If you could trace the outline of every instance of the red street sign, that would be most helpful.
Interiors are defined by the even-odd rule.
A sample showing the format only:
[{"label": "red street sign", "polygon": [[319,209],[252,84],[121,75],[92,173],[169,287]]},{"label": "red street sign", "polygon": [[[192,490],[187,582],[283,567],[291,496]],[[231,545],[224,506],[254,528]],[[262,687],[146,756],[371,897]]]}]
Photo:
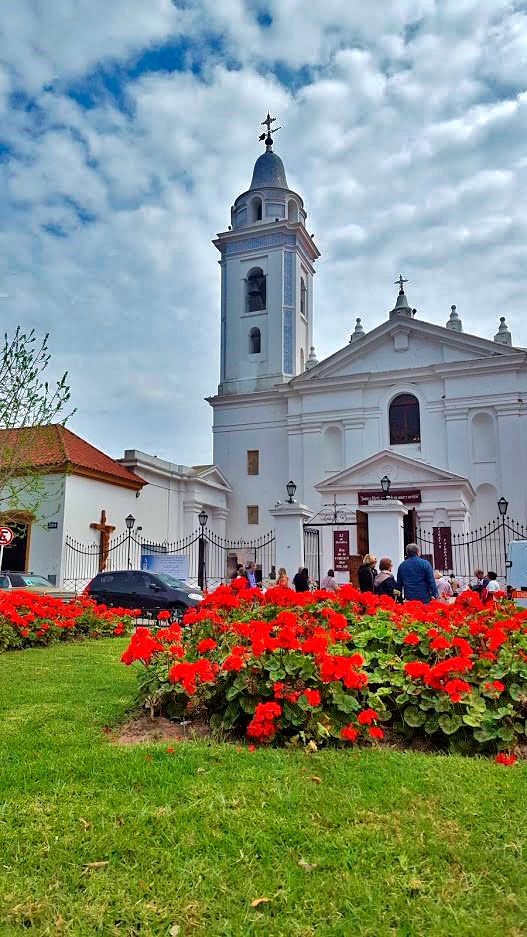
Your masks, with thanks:
[{"label": "red street sign", "polygon": [[14,532],[10,528],[6,527],[0,527],[0,546],[5,546],[11,543],[14,537]]},{"label": "red street sign", "polygon": [[342,531],[333,531],[334,551],[334,570],[339,571],[349,571],[349,530],[344,530]]}]

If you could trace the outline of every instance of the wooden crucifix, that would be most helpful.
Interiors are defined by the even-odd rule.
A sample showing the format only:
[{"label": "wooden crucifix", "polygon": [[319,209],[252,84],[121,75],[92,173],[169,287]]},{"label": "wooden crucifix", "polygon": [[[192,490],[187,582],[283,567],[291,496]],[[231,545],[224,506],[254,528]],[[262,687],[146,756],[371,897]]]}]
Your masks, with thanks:
[{"label": "wooden crucifix", "polygon": [[106,514],[105,510],[101,510],[101,518],[99,523],[91,523],[90,527],[100,531],[99,558],[99,572],[103,572],[106,566],[108,554],[110,536],[115,529],[115,526],[109,525],[106,522]]}]

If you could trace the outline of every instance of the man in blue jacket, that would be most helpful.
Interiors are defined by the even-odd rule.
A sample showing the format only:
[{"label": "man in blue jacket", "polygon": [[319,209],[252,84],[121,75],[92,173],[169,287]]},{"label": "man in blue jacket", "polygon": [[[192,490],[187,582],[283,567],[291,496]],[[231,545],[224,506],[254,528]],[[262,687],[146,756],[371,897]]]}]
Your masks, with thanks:
[{"label": "man in blue jacket", "polygon": [[430,563],[419,556],[419,547],[415,544],[407,544],[406,549],[406,559],[399,565],[397,577],[397,587],[401,592],[405,600],[417,600],[428,604],[432,598],[437,598],[438,594],[433,569]]}]

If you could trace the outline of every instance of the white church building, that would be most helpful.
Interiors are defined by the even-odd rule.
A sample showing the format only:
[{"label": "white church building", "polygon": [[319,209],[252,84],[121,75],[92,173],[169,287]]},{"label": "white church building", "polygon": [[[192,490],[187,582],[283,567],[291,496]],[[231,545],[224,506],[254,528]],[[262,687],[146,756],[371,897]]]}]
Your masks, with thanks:
[{"label": "white church building", "polygon": [[[49,494],[38,517],[24,507],[0,512],[4,524],[17,525],[18,539],[4,554],[3,567],[43,573],[56,583],[87,581],[102,566],[115,569],[137,565],[148,550],[188,555],[189,578],[196,579],[196,555],[204,556],[209,580],[227,577],[240,561],[255,559],[263,578],[286,557],[289,575],[304,561],[315,578],[333,565],[342,581],[370,548],[400,560],[404,543],[417,538],[423,553],[443,556],[442,568],[493,564],[493,554],[484,552],[489,542],[503,544],[520,525],[527,525],[527,350],[514,346],[503,316],[493,338],[466,334],[454,305],[443,327],[427,322],[407,299],[402,275],[393,309],[386,310],[383,323],[367,333],[359,318],[348,344],[321,362],[317,361],[313,336],[315,316],[313,281],[319,252],[307,226],[303,198],[288,187],[284,165],[273,149],[268,115],[264,153],[256,160],[250,187],[235,199],[227,229],[215,238],[221,272],[221,332],[220,381],[216,395],[208,398],[213,411],[213,459],[210,465],[192,466],[167,462],[132,448],[116,461],[61,426],[13,431],[31,434],[27,462],[46,475]],[[402,542],[385,543],[380,520],[393,505]],[[508,528],[496,526],[499,500],[512,520]],[[295,494],[289,503],[285,487],[292,481]],[[391,505],[380,505],[388,485]]]},{"label": "white church building", "polygon": [[[407,505],[406,540],[415,536],[415,528],[428,531],[441,526],[459,537],[496,519],[500,496],[508,500],[508,515],[525,525],[527,506],[527,350],[514,347],[503,316],[494,338],[466,334],[454,305],[444,327],[429,323],[408,301],[401,276],[395,304],[380,325],[367,333],[358,319],[348,345],[318,363],[312,339],[315,315],[313,281],[319,251],[308,232],[303,199],[288,187],[284,166],[267,135],[265,152],[257,159],[249,189],[238,196],[231,209],[231,224],[213,241],[221,256],[221,361],[218,394],[207,399],[213,409],[213,460],[230,484],[226,532],[231,538],[260,536],[273,525],[269,510],[286,497],[286,484],[291,479],[296,485],[295,499],[305,505],[313,517],[334,501],[359,518],[359,527],[350,527],[350,552],[360,554],[362,509],[381,495],[381,478],[390,479],[390,494]],[[329,530],[323,530],[323,566],[334,565]]]}]

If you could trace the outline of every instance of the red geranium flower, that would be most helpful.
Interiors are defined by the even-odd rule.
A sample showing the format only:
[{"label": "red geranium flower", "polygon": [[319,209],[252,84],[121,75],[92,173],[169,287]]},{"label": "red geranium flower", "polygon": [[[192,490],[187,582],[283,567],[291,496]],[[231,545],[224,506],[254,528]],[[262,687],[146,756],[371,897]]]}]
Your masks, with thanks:
[{"label": "red geranium flower", "polygon": [[416,645],[420,643],[420,639],[418,635],[413,632],[409,632],[403,639],[403,644],[408,645]]},{"label": "red geranium flower", "polygon": [[511,766],[517,761],[517,757],[514,753],[510,753],[507,757],[503,751],[496,756],[496,762],[503,765],[507,766]]},{"label": "red geranium flower", "polygon": [[384,738],[384,733],[382,729],[378,727],[370,727],[368,730],[368,735],[372,738],[376,738],[380,739]]},{"label": "red geranium flower", "polygon": [[369,708],[360,712],[357,717],[359,724],[364,725],[370,725],[374,721],[378,719],[378,715],[377,712],[370,708]]},{"label": "red geranium flower", "polygon": [[355,742],[359,734],[358,730],[354,728],[351,724],[349,724],[342,728],[340,732],[340,738],[347,741]]},{"label": "red geranium flower", "polygon": [[308,704],[311,706],[315,707],[319,705],[321,700],[320,694],[317,690],[305,689],[304,691],[304,695]]}]

